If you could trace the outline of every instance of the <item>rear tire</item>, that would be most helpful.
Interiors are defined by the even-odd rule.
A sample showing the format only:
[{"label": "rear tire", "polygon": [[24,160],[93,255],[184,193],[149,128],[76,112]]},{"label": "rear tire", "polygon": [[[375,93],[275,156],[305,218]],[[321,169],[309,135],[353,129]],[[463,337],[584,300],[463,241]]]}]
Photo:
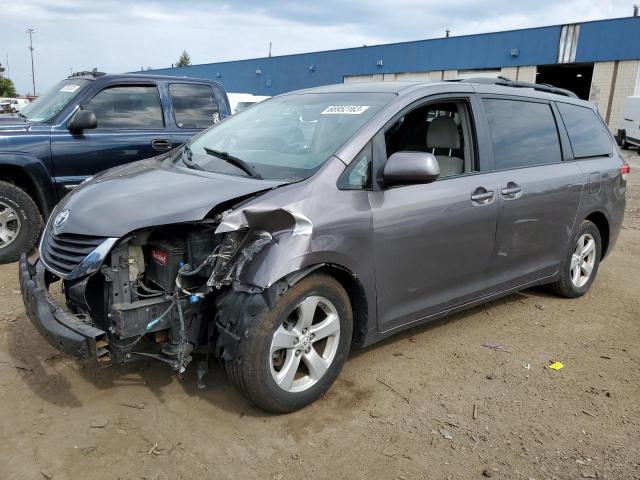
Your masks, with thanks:
[{"label": "rear tire", "polygon": [[617,138],[617,142],[621,149],[625,150],[629,149],[630,145],[627,140],[626,133],[625,131],[621,130],[618,133]]},{"label": "rear tire", "polygon": [[567,253],[561,265],[560,277],[556,282],[550,285],[550,289],[558,295],[567,298],[574,298],[582,296],[588,291],[596,276],[601,258],[601,235],[595,224],[588,220],[584,220],[574,234]]},{"label": "rear tire", "polygon": [[0,180],[0,264],[4,264],[17,261],[21,253],[30,251],[35,245],[42,230],[43,222],[39,210],[32,198],[23,190],[13,184]]},{"label": "rear tire", "polygon": [[351,345],[353,324],[351,305],[347,293],[335,279],[323,274],[312,274],[300,281],[282,295],[275,306],[260,313],[246,335],[241,339],[236,358],[225,363],[228,377],[250,400],[263,410],[274,413],[286,413],[304,408],[324,395],[336,379],[346,360]]}]

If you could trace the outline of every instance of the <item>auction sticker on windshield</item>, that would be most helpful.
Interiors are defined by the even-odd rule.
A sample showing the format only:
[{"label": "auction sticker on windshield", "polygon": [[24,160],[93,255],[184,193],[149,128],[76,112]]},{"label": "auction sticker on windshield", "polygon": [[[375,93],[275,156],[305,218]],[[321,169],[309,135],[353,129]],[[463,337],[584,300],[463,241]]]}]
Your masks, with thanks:
[{"label": "auction sticker on windshield", "polygon": [[60,90],[60,92],[65,92],[72,93],[81,87],[78,85],[64,85]]},{"label": "auction sticker on windshield", "polygon": [[363,105],[334,105],[326,108],[321,114],[337,114],[358,115],[366,111],[370,107]]}]

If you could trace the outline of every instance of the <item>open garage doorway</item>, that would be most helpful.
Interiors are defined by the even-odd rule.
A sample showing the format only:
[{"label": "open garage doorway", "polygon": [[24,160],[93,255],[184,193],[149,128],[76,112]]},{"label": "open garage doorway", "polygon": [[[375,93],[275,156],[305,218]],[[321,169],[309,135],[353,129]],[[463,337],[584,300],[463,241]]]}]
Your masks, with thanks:
[{"label": "open garage doorway", "polygon": [[580,64],[562,64],[541,66],[537,66],[536,83],[543,84],[547,84],[572,91],[581,99],[588,100],[590,92],[594,63],[582,63]]}]

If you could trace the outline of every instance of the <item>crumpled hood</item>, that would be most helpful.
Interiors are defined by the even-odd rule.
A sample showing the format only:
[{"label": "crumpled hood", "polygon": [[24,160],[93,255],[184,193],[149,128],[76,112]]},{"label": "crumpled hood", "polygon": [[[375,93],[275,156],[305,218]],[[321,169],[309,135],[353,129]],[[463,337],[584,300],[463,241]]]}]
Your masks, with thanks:
[{"label": "crumpled hood", "polygon": [[219,204],[283,185],[283,181],[257,180],[253,178],[203,172],[164,164],[155,159],[149,159],[109,170],[84,183],[67,196],[54,211],[51,223],[62,210],[69,210],[68,220],[54,230],[56,234],[68,233],[106,237],[121,237],[132,231],[146,227],[201,220]]}]

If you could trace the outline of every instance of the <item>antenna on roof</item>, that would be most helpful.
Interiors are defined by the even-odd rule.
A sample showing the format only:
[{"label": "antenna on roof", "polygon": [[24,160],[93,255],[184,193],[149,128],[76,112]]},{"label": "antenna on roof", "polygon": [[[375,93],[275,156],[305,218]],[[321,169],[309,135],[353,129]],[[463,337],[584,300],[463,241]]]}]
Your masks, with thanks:
[{"label": "antenna on roof", "polygon": [[268,57],[271,58],[272,54],[272,43],[270,40],[269,45],[269,50]]},{"label": "antenna on roof", "polygon": [[633,6],[633,15],[634,17],[638,17],[639,9],[639,5],[635,4]]},{"label": "antenna on roof", "polygon": [[450,36],[451,31],[448,29],[446,30],[445,31],[445,38],[449,38]]}]

